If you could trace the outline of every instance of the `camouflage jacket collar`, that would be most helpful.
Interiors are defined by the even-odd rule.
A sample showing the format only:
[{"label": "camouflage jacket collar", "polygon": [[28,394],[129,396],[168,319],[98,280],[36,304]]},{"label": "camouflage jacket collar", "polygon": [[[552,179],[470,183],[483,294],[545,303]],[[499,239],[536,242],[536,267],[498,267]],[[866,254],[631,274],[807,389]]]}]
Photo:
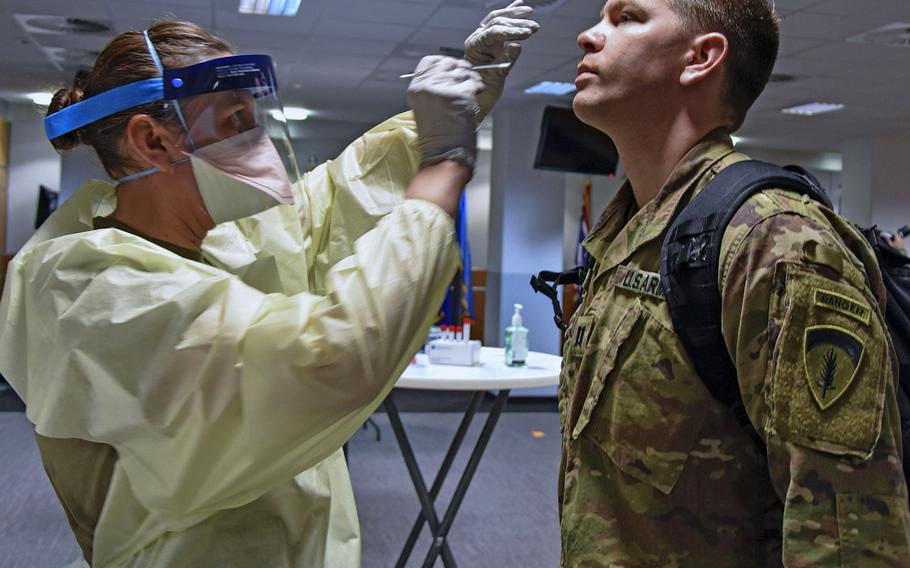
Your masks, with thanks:
[{"label": "camouflage jacket collar", "polygon": [[609,270],[621,264],[643,246],[661,236],[675,216],[680,205],[688,202],[694,190],[700,189],[711,179],[705,176],[725,158],[735,153],[731,138],[720,129],[710,133],[690,150],[671,173],[667,181],[654,199],[638,211],[630,182],[626,181],[605,210],[601,218],[584,243],[585,247],[599,265],[598,272]]}]

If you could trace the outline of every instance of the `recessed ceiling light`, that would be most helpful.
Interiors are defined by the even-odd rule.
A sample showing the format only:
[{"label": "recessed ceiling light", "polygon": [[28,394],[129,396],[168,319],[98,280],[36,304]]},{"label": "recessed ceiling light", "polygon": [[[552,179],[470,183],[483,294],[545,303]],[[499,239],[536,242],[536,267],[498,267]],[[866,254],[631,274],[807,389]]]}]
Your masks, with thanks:
[{"label": "recessed ceiling light", "polygon": [[295,16],[300,8],[301,0],[240,0],[239,5],[239,13],[243,14],[262,15],[285,16]]},{"label": "recessed ceiling light", "polygon": [[299,121],[307,119],[312,112],[302,107],[284,107],[284,113],[285,117],[289,120]]},{"label": "recessed ceiling light", "polygon": [[844,109],[847,105],[835,103],[828,103],[814,102],[806,104],[783,109],[782,109],[781,113],[804,116],[813,116],[826,113],[836,112]]},{"label": "recessed ceiling light", "polygon": [[33,92],[35,93],[30,93],[26,96],[33,101],[33,103],[40,106],[49,106],[51,103],[53,98],[53,94],[49,92]]},{"label": "recessed ceiling light", "polygon": [[276,120],[281,122],[306,120],[312,112],[302,107],[286,107],[282,110],[276,109],[271,110],[271,116]]},{"label": "recessed ceiling light", "polygon": [[525,94],[534,95],[546,95],[563,96],[576,91],[575,85],[571,83],[547,81],[544,81],[525,90]]}]

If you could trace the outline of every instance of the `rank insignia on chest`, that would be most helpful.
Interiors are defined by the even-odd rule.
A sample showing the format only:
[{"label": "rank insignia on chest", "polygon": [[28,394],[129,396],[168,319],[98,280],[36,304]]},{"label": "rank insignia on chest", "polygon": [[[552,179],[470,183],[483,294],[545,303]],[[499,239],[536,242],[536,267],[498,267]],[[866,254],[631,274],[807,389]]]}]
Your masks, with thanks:
[{"label": "rank insignia on chest", "polygon": [[845,394],[858,373],[864,353],[864,344],[857,336],[846,330],[835,326],[820,325],[811,327],[805,331],[804,342],[804,356],[805,370],[810,389],[816,402],[822,410],[827,410]]},{"label": "rank insignia on chest", "polygon": [[579,318],[577,323],[571,331],[570,339],[576,348],[582,348],[586,347],[590,340],[594,329],[594,316],[588,315]]},{"label": "rank insignia on chest", "polygon": [[664,297],[660,274],[644,271],[636,268],[624,266],[620,266],[614,275],[612,281],[613,286],[620,288],[639,295],[643,295],[663,299]]}]

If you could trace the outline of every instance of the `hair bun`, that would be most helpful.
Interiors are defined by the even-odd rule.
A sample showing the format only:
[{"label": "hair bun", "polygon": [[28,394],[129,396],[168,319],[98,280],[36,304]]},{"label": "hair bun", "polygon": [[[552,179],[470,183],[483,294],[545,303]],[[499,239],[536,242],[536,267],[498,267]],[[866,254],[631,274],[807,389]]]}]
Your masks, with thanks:
[{"label": "hair bun", "polygon": [[[80,78],[78,72],[74,87],[61,89],[55,93],[47,110],[47,116],[55,113],[81,101],[83,97],[83,92]],[[51,141],[52,145],[59,150],[69,150],[83,144],[81,129],[78,129],[69,133],[59,136]]]}]

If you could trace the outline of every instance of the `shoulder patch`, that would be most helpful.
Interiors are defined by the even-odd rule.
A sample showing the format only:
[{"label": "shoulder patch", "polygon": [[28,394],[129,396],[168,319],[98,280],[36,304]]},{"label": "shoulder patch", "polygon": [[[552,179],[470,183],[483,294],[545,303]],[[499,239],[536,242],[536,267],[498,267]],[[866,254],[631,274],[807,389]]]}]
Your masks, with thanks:
[{"label": "shoulder patch", "polygon": [[836,326],[820,325],[807,328],[804,337],[804,364],[806,376],[814,399],[823,411],[831,407],[846,393],[856,376],[862,360],[865,349],[863,341],[851,332]]},{"label": "shoulder patch", "polygon": [[814,301],[815,305],[829,309],[838,312],[854,319],[868,326],[871,319],[871,309],[863,302],[851,298],[842,294],[819,288],[814,290]]}]

